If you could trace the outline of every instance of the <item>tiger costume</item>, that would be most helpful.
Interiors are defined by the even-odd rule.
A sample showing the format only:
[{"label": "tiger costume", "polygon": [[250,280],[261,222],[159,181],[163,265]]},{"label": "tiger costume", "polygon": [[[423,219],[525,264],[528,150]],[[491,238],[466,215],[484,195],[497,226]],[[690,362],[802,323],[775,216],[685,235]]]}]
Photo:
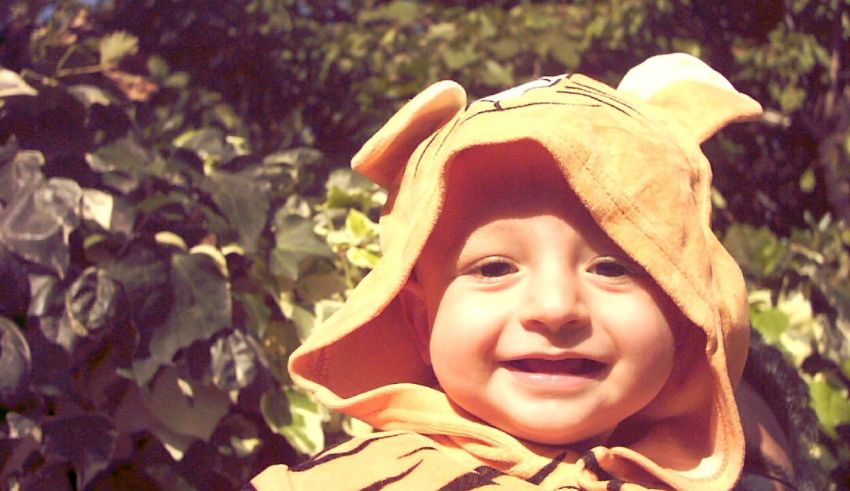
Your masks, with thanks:
[{"label": "tiger costume", "polygon": [[[454,82],[439,82],[409,101],[353,158],[353,168],[388,189],[389,197],[381,216],[381,261],[351,294],[347,302],[293,354],[288,365],[294,381],[328,407],[360,419],[381,430],[328,449],[298,467],[272,466],[252,480],[251,487],[259,490],[314,489],[557,489],[608,490],[667,489],[704,490],[732,489],[744,465],[744,438],[734,394],[744,368],[749,338],[747,295],[741,271],[711,231],[711,170],[699,144],[729,123],[758,117],[761,105],[738,91],[721,75],[692,56],[680,54],[654,57],[630,70],[616,89],[582,75],[550,76],[468,104],[464,90]],[[673,372],[651,403],[618,425],[605,443],[584,451],[521,440],[465,412],[442,392],[429,366],[421,359],[397,299],[437,221],[447,194],[447,169],[459,153],[470,148],[530,143],[547,151],[597,225],[666,292],[687,320],[686,332],[676,346]]]}]

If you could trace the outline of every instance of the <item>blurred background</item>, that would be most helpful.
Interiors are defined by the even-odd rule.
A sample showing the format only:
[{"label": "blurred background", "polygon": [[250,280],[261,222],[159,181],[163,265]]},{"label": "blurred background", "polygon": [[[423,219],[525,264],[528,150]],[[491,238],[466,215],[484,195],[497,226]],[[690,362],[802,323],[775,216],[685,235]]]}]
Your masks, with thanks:
[{"label": "blurred background", "polygon": [[681,51],[697,55],[766,107],[761,121],[729,127],[703,146],[715,169],[714,228],[741,265],[749,284],[752,323],[765,342],[778,348],[804,381],[802,397],[820,421],[816,433],[799,448],[828,476],[834,490],[847,487],[850,458],[850,230],[850,0],[447,1],[377,0],[5,0],[0,7],[0,410],[0,489],[233,489],[271,463],[293,463],[348,435],[370,430],[364,424],[327,411],[292,384],[284,367],[288,355],[345,297],[379,257],[376,220],[385,192],[347,170],[350,156],[404,102],[432,82],[448,78],[460,82],[474,99],[543,75],[580,71],[615,86],[626,70],[653,54]]}]

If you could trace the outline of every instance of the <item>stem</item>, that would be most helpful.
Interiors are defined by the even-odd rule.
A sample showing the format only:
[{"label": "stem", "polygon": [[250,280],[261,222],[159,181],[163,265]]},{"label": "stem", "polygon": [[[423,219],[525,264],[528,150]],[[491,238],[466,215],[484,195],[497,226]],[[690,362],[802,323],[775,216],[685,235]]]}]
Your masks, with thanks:
[{"label": "stem", "polygon": [[69,76],[98,73],[102,72],[105,68],[101,65],[93,65],[87,66],[65,69],[59,70],[57,72],[57,78],[61,78]]}]

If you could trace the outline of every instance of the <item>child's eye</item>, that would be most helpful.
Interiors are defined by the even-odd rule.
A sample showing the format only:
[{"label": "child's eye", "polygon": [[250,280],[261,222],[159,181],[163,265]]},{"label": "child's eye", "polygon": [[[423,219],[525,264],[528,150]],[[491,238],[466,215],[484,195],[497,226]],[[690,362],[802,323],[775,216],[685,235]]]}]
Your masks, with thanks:
[{"label": "child's eye", "polygon": [[631,275],[635,273],[635,269],[621,260],[614,258],[602,258],[590,266],[589,271],[592,273],[602,276],[612,278],[619,278],[625,276]]},{"label": "child's eye", "polygon": [[516,267],[505,261],[492,261],[479,266],[476,268],[475,273],[480,276],[486,278],[496,278],[508,275],[516,272]]}]

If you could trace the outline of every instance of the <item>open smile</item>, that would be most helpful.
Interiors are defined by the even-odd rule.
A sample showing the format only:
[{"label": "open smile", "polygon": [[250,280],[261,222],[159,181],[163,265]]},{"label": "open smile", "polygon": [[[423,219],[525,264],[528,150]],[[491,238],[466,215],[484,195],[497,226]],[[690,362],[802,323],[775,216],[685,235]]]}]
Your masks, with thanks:
[{"label": "open smile", "polygon": [[552,360],[535,358],[516,359],[506,363],[510,369],[517,371],[529,373],[550,374],[556,375],[559,374],[579,376],[592,376],[599,373],[605,369],[606,365],[598,361],[586,358],[572,358],[556,360]]},{"label": "open smile", "polygon": [[535,390],[539,390],[559,392],[569,392],[581,389],[601,378],[608,372],[609,365],[593,359],[576,357],[572,358],[559,359],[525,358],[506,361],[501,364],[514,378],[520,384]]}]

